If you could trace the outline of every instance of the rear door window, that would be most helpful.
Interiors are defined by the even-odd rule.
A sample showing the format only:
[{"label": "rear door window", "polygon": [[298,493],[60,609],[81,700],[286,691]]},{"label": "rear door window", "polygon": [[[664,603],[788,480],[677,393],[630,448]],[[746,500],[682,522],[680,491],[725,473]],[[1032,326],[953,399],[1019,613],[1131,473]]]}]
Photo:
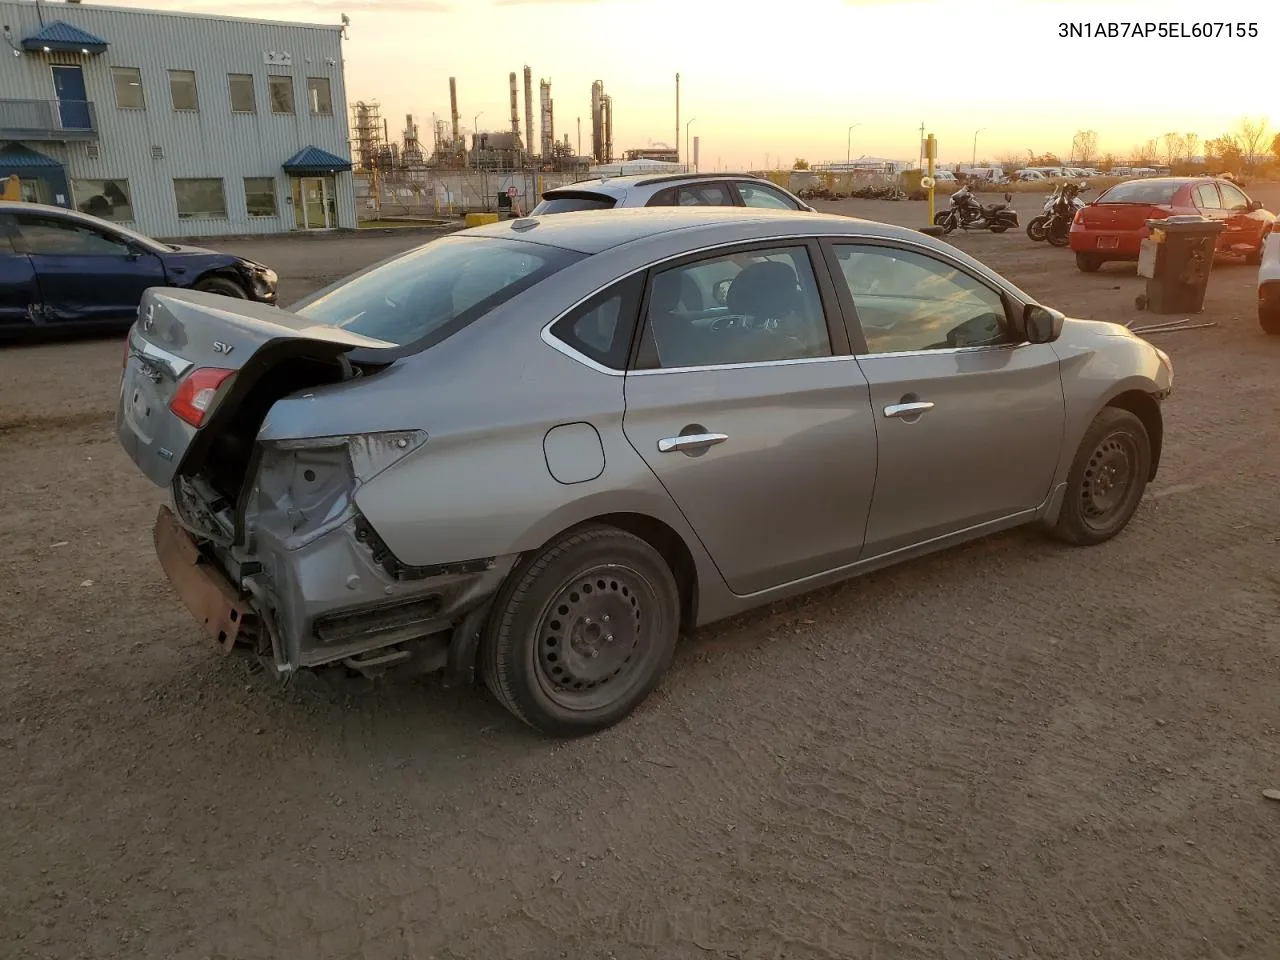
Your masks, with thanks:
[{"label": "rear door window", "polygon": [[1216,210],[1222,208],[1217,188],[1212,181],[1196,185],[1192,192],[1194,205],[1201,210]]},{"label": "rear door window", "polygon": [[722,182],[688,184],[679,187],[677,195],[677,206],[731,206],[736,205],[727,184]]},{"label": "rear door window", "polygon": [[441,341],[508,300],[583,257],[583,254],[547,245],[491,237],[455,236],[438,239],[339,283],[303,302],[293,312],[314,321],[401,345],[416,344],[421,350]]}]

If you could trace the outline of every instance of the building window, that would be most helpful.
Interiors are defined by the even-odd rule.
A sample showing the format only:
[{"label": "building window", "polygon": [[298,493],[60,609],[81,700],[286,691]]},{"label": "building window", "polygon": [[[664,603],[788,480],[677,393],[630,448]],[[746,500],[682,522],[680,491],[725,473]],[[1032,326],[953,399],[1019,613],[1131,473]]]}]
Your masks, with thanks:
[{"label": "building window", "polygon": [[115,90],[116,102],[118,109],[145,109],[145,104],[140,72],[137,67],[111,67]]},{"label": "building window", "polygon": [[195,73],[189,70],[170,70],[169,75],[172,105],[175,111],[198,111],[198,100]]},{"label": "building window", "polygon": [[244,74],[228,74],[231,111],[242,113],[255,113],[256,109],[254,85],[252,75]]},{"label": "building window", "polygon": [[294,93],[292,77],[283,75],[271,75],[269,79],[269,88],[271,105],[273,114],[291,114],[295,113],[294,104]]},{"label": "building window", "polygon": [[273,177],[248,177],[244,179],[244,184],[247,212],[250,217],[273,217],[277,216],[275,181]]},{"label": "building window", "polygon": [[76,208],[81,212],[107,220],[119,222],[126,222],[134,220],[129,185],[127,179],[73,179],[71,185]]},{"label": "building window", "polygon": [[320,78],[312,77],[307,80],[310,111],[313,115],[333,116],[333,109],[330,82],[328,78]]},{"label": "building window", "polygon": [[223,183],[220,178],[196,178],[180,179],[174,178],[174,189],[179,219],[227,219],[227,212]]}]

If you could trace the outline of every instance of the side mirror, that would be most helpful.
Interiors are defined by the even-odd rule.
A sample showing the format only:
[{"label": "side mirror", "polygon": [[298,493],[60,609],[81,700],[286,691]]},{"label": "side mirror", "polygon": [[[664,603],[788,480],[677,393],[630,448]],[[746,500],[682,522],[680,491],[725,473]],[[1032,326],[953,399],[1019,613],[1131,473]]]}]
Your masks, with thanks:
[{"label": "side mirror", "polygon": [[1263,203],[1259,200],[1250,200],[1248,204],[1248,211],[1252,212],[1263,209]]},{"label": "side mirror", "polygon": [[1027,304],[1023,314],[1023,327],[1028,342],[1035,344],[1051,343],[1060,337],[1066,315],[1056,310],[1036,304]]}]

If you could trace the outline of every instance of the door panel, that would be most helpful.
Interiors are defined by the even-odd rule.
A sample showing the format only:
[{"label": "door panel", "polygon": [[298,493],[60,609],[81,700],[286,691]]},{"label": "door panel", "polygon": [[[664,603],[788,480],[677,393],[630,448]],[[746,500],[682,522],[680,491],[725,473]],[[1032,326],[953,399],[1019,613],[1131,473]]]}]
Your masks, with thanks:
[{"label": "door panel", "polygon": [[77,65],[52,65],[52,72],[55,94],[58,101],[60,121],[63,129],[91,129],[91,120],[82,68]]},{"label": "door panel", "polygon": [[[730,587],[738,595],[753,593],[857,561],[860,552],[876,469],[876,443],[866,381],[852,356],[831,356],[830,323],[840,323],[826,278],[815,276],[806,246],[710,257],[663,271],[651,278],[637,368],[626,376],[624,432],[687,518]],[[724,282],[726,264],[730,268],[724,300],[691,294]]]},{"label": "door panel", "polygon": [[858,361],[867,381],[878,434],[878,470],[864,553],[866,559],[1035,508],[1047,498],[1059,460],[1065,420],[1059,361],[1051,346],[1016,343],[1002,295],[955,263],[940,256],[884,245],[832,244],[838,282],[845,282],[859,326],[850,339],[865,338],[867,348]]},{"label": "door panel", "polygon": [[[1049,494],[1063,443],[1065,412],[1058,358],[1049,345],[944,350],[912,355],[866,357],[858,361],[868,381],[879,434],[879,468],[866,538],[866,557],[874,556],[1038,507]],[[933,404],[921,414],[892,416],[894,406],[914,403]]]},{"label": "door panel", "polygon": [[165,285],[164,268],[159,258],[149,253],[133,253],[125,242],[113,235],[58,217],[24,215],[17,217],[20,244],[29,257],[38,279],[44,312],[50,322],[74,322],[123,319],[135,314],[143,292],[148,287]]},{"label": "door panel", "polygon": [[1218,186],[1226,216],[1227,223],[1221,246],[1228,248],[1256,248],[1262,243],[1262,230],[1266,219],[1254,215],[1249,209],[1250,200],[1241,190],[1232,184],[1219,181]]},{"label": "door panel", "polygon": [[40,302],[39,291],[34,270],[27,256],[16,251],[9,238],[6,219],[0,216],[0,326],[27,326],[32,322],[29,308]]}]

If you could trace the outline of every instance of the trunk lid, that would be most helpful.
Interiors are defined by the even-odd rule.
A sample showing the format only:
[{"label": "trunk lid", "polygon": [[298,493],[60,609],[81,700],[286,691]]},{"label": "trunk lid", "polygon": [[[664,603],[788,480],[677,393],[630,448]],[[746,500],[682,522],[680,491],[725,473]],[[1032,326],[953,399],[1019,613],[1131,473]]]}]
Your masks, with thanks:
[{"label": "trunk lid", "polygon": [[1084,207],[1079,214],[1082,224],[1090,229],[1101,230],[1113,230],[1119,232],[1130,232],[1144,229],[1148,219],[1156,219],[1168,216],[1171,210],[1146,203],[1117,203],[1095,202]]},{"label": "trunk lid", "polygon": [[[256,417],[256,423],[240,425],[255,432],[272,403],[289,392],[351,376],[353,368],[344,355],[357,347],[376,352],[396,345],[322,324],[275,307],[196,291],[152,287],[143,294],[137,320],[129,332],[117,408],[117,433],[121,445],[145,475],[158,486],[168,487],[179,473],[197,471],[220,427],[232,420]],[[377,362],[361,366],[376,369]]]}]

